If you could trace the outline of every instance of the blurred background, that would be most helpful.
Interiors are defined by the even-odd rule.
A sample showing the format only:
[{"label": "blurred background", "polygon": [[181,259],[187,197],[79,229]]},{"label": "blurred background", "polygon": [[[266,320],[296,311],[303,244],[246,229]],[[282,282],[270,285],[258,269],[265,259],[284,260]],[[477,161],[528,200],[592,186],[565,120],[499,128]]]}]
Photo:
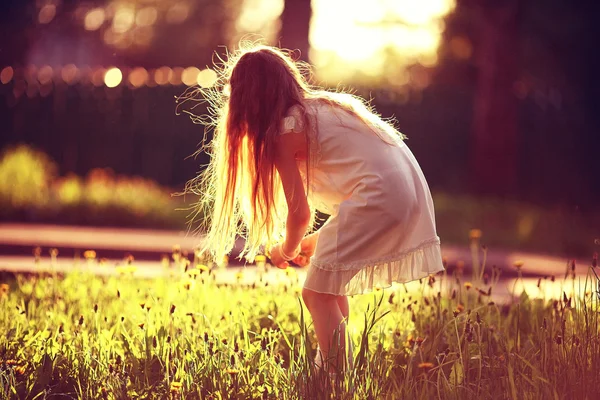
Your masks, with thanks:
[{"label": "blurred background", "polygon": [[[212,63],[243,37],[262,37],[268,43],[296,50],[297,57],[314,65],[315,82],[330,88],[343,87],[369,99],[384,117],[394,117],[420,163],[434,194],[439,234],[445,244],[467,245],[471,228],[481,230],[483,243],[498,249],[523,250],[573,257],[591,255],[600,232],[600,189],[598,83],[599,58],[593,57],[599,32],[592,3],[563,0],[311,0],[124,0],[102,1],[49,0],[4,0],[0,8],[0,222],[34,223],[184,230],[192,198],[171,197],[208,162],[205,156],[191,157],[203,137],[203,127],[193,124],[186,115],[176,115],[175,99],[191,86],[211,87],[216,77]],[[193,111],[202,114],[202,104]]]}]

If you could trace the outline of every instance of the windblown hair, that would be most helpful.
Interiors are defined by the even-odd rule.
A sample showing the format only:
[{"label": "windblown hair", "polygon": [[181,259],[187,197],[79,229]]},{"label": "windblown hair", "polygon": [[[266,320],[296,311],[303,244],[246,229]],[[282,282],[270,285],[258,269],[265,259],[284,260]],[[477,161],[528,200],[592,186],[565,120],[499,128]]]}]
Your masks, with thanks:
[{"label": "windblown hair", "polygon": [[219,79],[211,89],[191,89],[178,98],[178,107],[190,101],[208,102],[208,115],[198,116],[187,110],[193,120],[213,129],[213,137],[208,145],[204,144],[195,154],[205,150],[210,155],[210,162],[206,169],[186,184],[185,193],[193,193],[201,197],[193,207],[192,222],[196,217],[203,218],[201,229],[206,234],[200,250],[219,260],[232,250],[237,236],[245,238],[245,245],[240,255],[251,261],[261,250],[281,241],[284,237],[287,214],[287,205],[280,178],[275,166],[275,145],[282,121],[291,106],[298,105],[307,131],[311,128],[305,105],[306,99],[320,99],[354,114],[369,125],[379,127],[387,137],[400,135],[392,125],[382,119],[361,99],[350,94],[324,91],[309,85],[303,74],[311,71],[307,64],[294,61],[286,51],[268,46],[242,43],[238,51],[228,55],[217,68]]}]

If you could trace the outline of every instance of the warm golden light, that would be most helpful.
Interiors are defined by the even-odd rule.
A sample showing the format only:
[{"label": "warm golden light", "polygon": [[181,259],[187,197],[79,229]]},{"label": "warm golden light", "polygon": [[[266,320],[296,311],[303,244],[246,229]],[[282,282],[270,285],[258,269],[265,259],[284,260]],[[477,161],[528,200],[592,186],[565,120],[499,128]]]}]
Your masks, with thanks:
[{"label": "warm golden light", "polygon": [[74,84],[78,78],[78,74],[79,72],[77,68],[74,64],[69,64],[65,66],[64,66],[61,71],[61,76],[62,78],[65,82],[66,83],[70,85]]},{"label": "warm golden light", "polygon": [[135,21],[135,12],[133,7],[123,5],[117,8],[113,20],[113,30],[118,33],[122,33],[128,31],[133,25]]},{"label": "warm golden light", "polygon": [[3,69],[0,73],[0,82],[3,84],[8,84],[12,79],[14,75],[14,71],[12,67],[8,66]]},{"label": "warm golden light", "polygon": [[154,77],[155,81],[158,85],[164,85],[168,84],[170,79],[171,79],[173,72],[169,67],[164,66],[159,68],[155,71]]},{"label": "warm golden light", "polygon": [[429,84],[429,75],[421,70],[417,73],[409,75],[404,72],[410,65],[419,64],[424,67],[434,67],[438,62],[437,52],[444,26],[443,18],[455,8],[455,0],[424,0],[420,1],[406,0],[389,1],[385,0],[372,0],[367,2],[360,0],[312,0],[313,12],[309,37],[311,47],[310,56],[318,77],[332,84],[336,84],[345,80],[351,80],[363,83],[380,83],[398,86],[410,84],[416,88],[422,88]]},{"label": "warm golden light", "polygon": [[139,67],[131,71],[129,75],[129,81],[131,85],[137,88],[138,88],[144,85],[148,79],[148,73],[145,68]]},{"label": "warm golden light", "polygon": [[456,36],[451,39],[449,44],[451,52],[457,59],[461,59],[465,60],[470,58],[472,54],[472,45],[468,38],[461,36]]},{"label": "warm golden light", "polygon": [[137,26],[148,26],[153,25],[158,17],[158,13],[154,7],[150,6],[151,7],[145,7],[138,11],[135,17],[135,22]]},{"label": "warm golden light", "polygon": [[174,69],[173,67],[171,78],[169,79],[169,83],[176,86],[182,84],[182,80],[183,68],[179,67],[175,67]]},{"label": "warm golden light", "polygon": [[232,44],[237,44],[240,38],[247,34],[258,34],[265,39],[267,43],[275,44],[280,26],[280,16],[284,8],[284,0],[254,0],[250,1],[243,1],[240,5],[239,13],[235,18],[235,24],[230,35],[232,40]]},{"label": "warm golden light", "polygon": [[193,67],[187,67],[182,73],[182,74],[181,78],[183,83],[188,86],[192,86],[197,84],[198,82],[198,76],[200,72],[199,68]]},{"label": "warm golden light", "polygon": [[91,77],[91,81],[94,86],[99,87],[103,85],[104,83],[105,70],[102,68],[96,68],[92,73]]},{"label": "warm golden light", "polygon": [[216,72],[213,70],[209,68],[208,68],[199,72],[197,76],[197,83],[202,87],[207,88],[213,86],[216,81],[218,77]]},{"label": "warm golden light", "polygon": [[56,14],[56,6],[53,4],[46,4],[40,9],[38,17],[38,21],[42,24],[47,24],[52,21]]},{"label": "warm golden light", "polygon": [[154,36],[153,28],[150,26],[137,27],[133,32],[133,40],[136,45],[144,47],[150,45]]},{"label": "warm golden light", "polygon": [[168,23],[175,24],[180,23],[186,20],[189,16],[190,8],[188,4],[183,2],[176,3],[169,8],[166,14],[166,20]]},{"label": "warm golden light", "polygon": [[122,79],[122,73],[119,68],[113,67],[108,69],[104,75],[104,82],[108,88],[113,88],[117,86],[121,83]]},{"label": "warm golden light", "polygon": [[48,84],[52,81],[53,71],[51,67],[47,65],[41,68],[38,72],[38,79],[40,83],[40,84],[44,85]]},{"label": "warm golden light", "polygon": [[88,12],[85,16],[84,22],[84,26],[86,30],[93,31],[97,30],[101,27],[104,22],[106,17],[104,9],[100,8],[94,8]]}]

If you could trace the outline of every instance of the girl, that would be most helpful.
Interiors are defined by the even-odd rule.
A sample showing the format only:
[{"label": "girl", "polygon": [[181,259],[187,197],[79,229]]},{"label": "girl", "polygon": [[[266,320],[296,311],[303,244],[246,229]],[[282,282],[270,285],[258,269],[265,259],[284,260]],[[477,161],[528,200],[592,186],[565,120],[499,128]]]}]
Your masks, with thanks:
[{"label": "girl", "polygon": [[[358,98],[349,94],[328,92],[309,86],[294,61],[280,49],[266,46],[254,46],[229,56],[215,90],[201,92],[211,103],[214,137],[208,149],[211,161],[204,173],[190,182],[188,188],[201,195],[199,210],[207,216],[205,250],[220,258],[232,249],[237,234],[247,239],[241,255],[251,261],[264,245],[274,265],[284,269],[293,259],[302,264],[302,255],[311,258],[301,297],[312,317],[322,356],[328,359],[332,368],[344,368],[345,328],[349,313],[348,296],[372,291],[376,287],[388,287],[394,282],[406,282],[422,278],[443,270],[439,238],[436,233],[432,198],[424,176],[414,156],[403,141],[403,136]],[[315,208],[331,216],[321,229],[306,236],[313,221]]]}]

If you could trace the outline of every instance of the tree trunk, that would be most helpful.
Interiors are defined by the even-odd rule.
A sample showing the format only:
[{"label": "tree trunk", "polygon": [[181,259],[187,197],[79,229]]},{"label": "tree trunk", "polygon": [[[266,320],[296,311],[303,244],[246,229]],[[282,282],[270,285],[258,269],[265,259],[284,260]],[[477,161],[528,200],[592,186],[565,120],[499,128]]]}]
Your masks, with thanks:
[{"label": "tree trunk", "polygon": [[517,186],[517,157],[518,153],[517,142],[517,100],[512,89],[519,75],[518,64],[519,51],[518,44],[518,12],[519,0],[508,0],[502,1],[492,0],[480,5],[479,12],[479,37],[475,48],[478,71],[477,84],[474,99],[474,111],[471,154],[471,184],[474,192],[481,194],[509,195],[515,193]]},{"label": "tree trunk", "polygon": [[304,61],[308,61],[309,43],[309,31],[311,15],[311,0],[285,0],[285,7],[281,16],[280,46],[295,51],[298,58]]}]

